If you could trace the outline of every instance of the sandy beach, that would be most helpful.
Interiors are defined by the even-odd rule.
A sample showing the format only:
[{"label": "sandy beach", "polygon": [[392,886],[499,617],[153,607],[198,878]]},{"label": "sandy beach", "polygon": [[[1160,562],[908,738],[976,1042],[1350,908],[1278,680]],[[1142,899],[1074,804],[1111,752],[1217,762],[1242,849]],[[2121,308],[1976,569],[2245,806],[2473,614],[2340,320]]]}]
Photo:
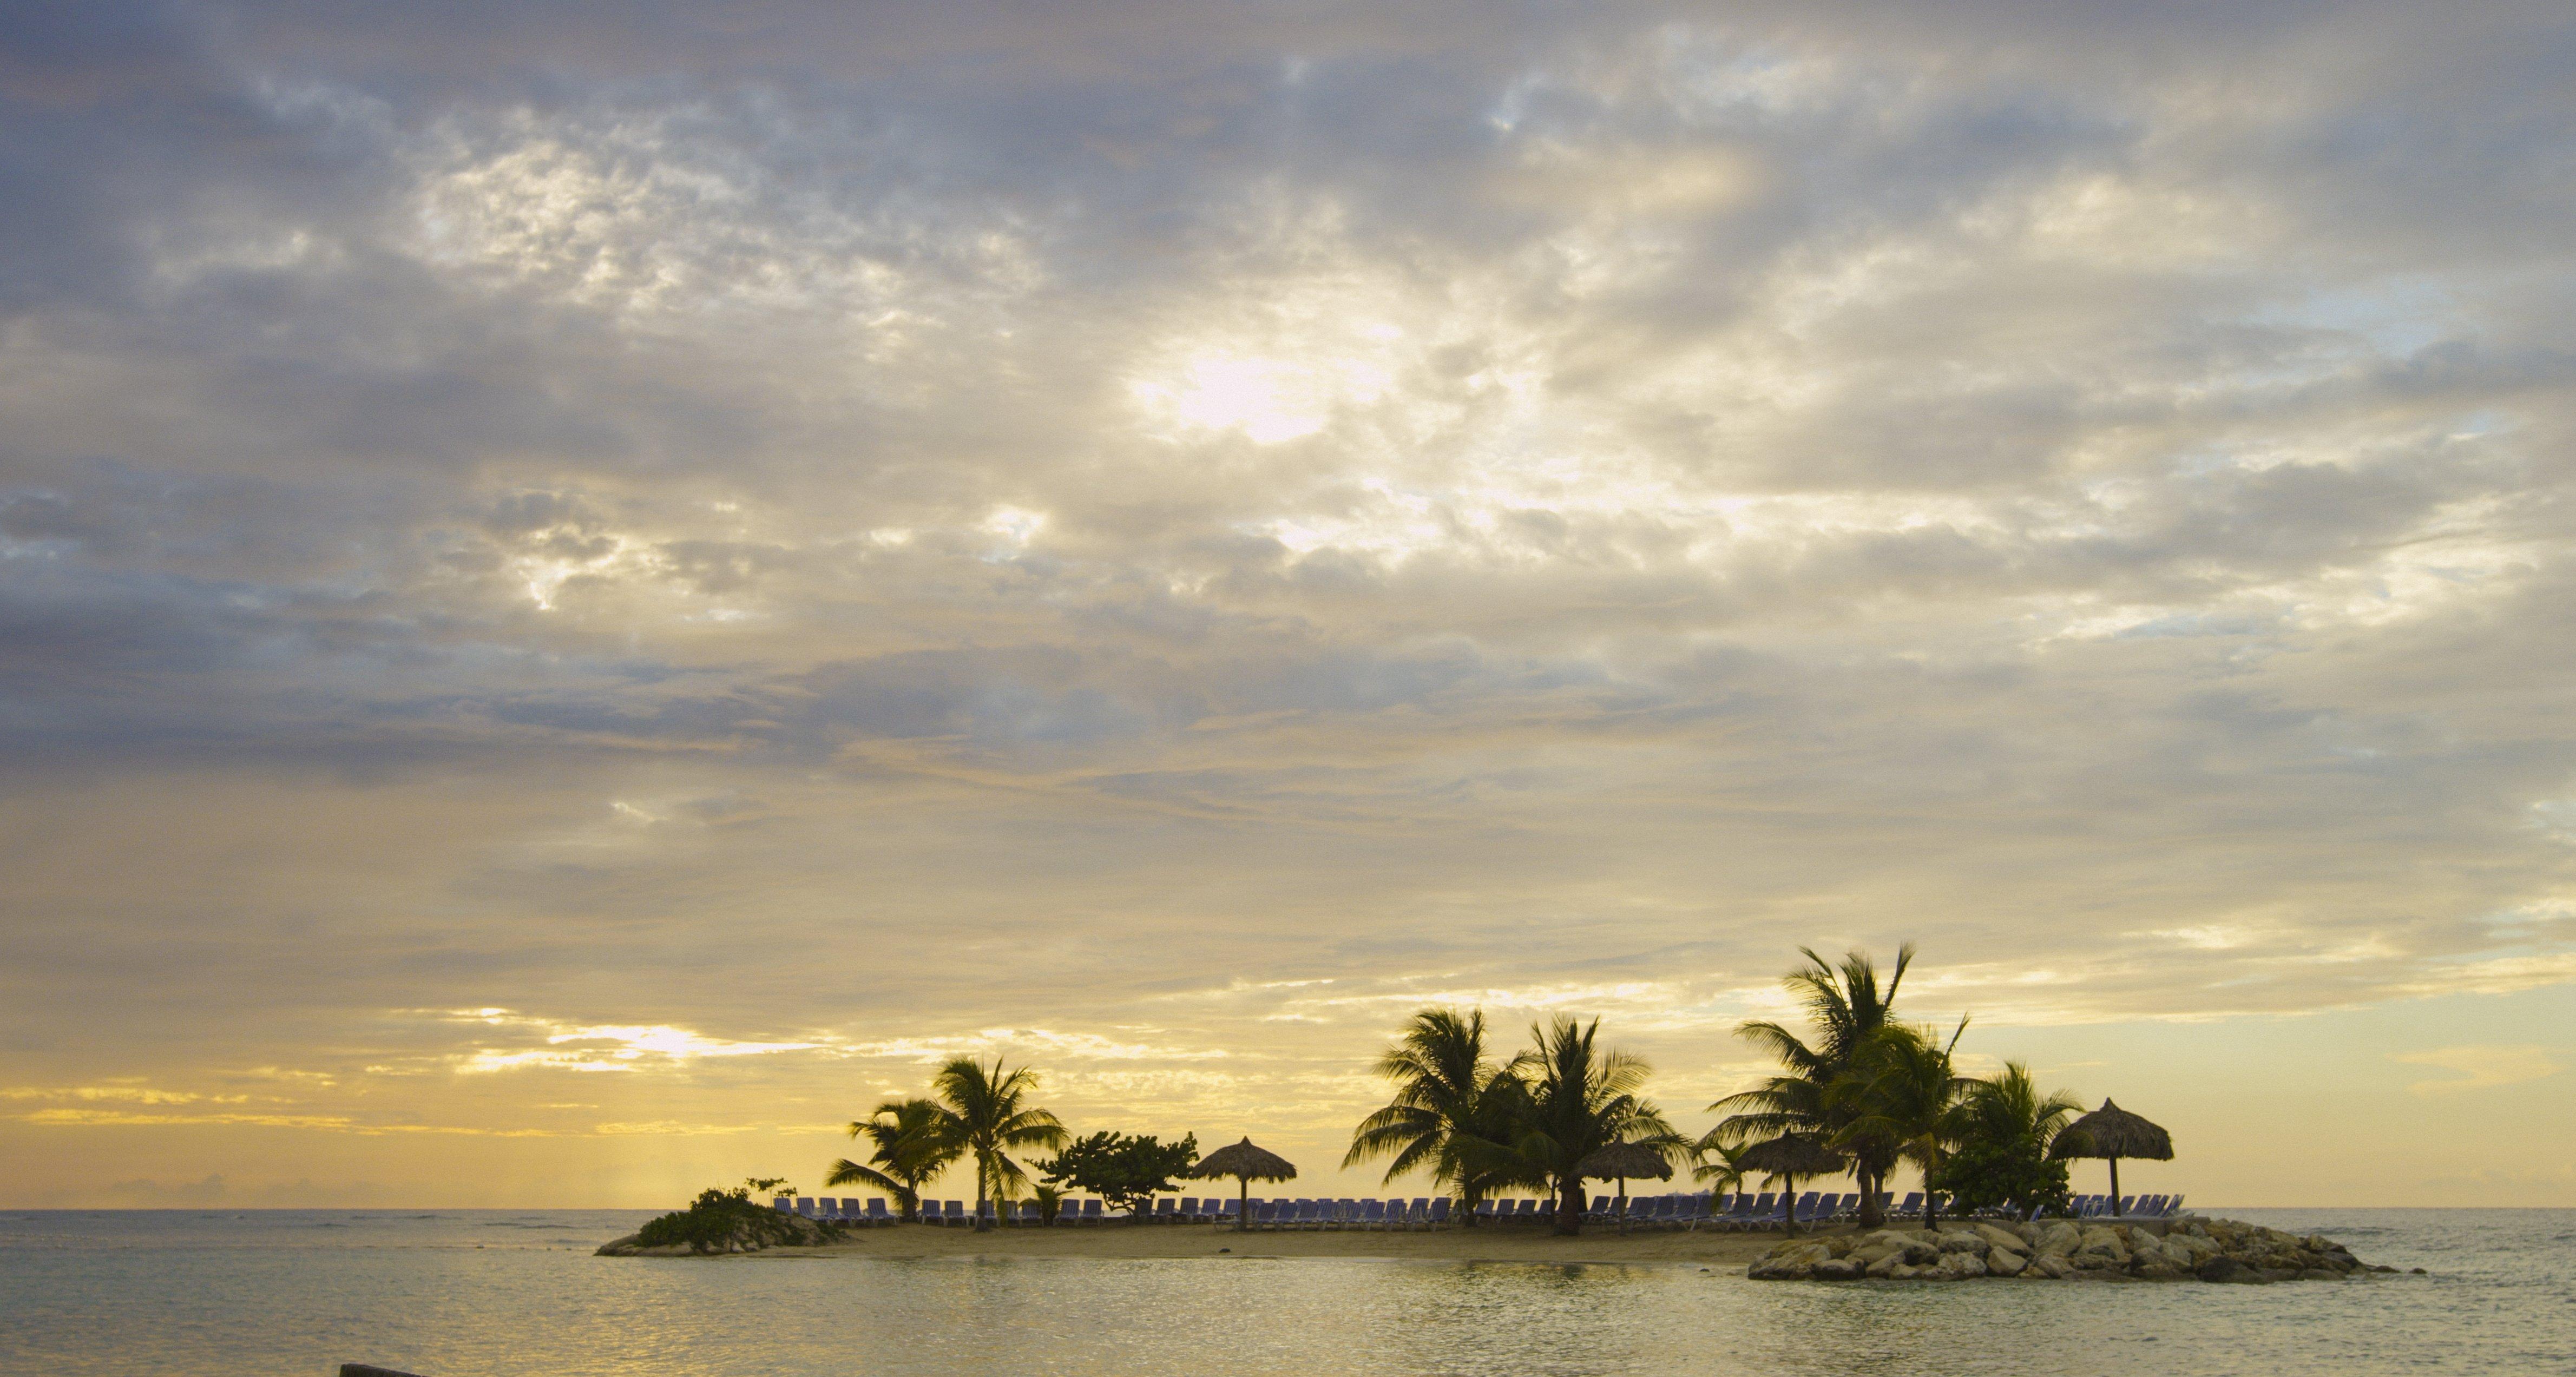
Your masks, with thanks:
[{"label": "sandy beach", "polygon": [[740,1256],[742,1261],[775,1259],[999,1257],[1133,1259],[1199,1257],[1305,1258],[1370,1258],[1501,1262],[1703,1264],[1741,1269],[1781,1239],[1777,1233],[1741,1234],[1591,1230],[1567,1239],[1535,1227],[1452,1229],[1430,1232],[1329,1231],[1240,1233],[1219,1227],[1179,1226],[996,1229],[987,1232],[912,1224],[856,1231],[845,1242],[815,1247],[780,1247]]}]

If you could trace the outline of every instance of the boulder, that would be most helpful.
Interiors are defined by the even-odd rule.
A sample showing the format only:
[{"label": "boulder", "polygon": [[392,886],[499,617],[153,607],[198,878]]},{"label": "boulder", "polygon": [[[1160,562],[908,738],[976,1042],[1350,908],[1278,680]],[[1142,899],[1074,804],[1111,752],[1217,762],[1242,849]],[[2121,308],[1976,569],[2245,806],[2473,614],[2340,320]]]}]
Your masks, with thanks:
[{"label": "boulder", "polygon": [[2024,1275],[2062,1280],[2076,1275],[2077,1270],[2064,1254],[2043,1252],[2033,1259],[2028,1270]]},{"label": "boulder", "polygon": [[2034,1244],[2040,1255],[2063,1256],[2073,1254],[2081,1241],[2081,1235],[2075,1226],[2068,1222],[2056,1221],[2043,1228]]},{"label": "boulder", "polygon": [[2193,1279],[2195,1273],[2187,1268],[2169,1263],[2159,1262],[2135,1267],[2133,1274],[2142,1280],[2155,1281],[2180,1281]]},{"label": "boulder", "polygon": [[1988,1223],[1979,1223],[1974,1226],[1974,1233],[1992,1247],[2009,1249],[2016,1252],[2027,1253],[2030,1249],[2030,1243],[2017,1233]]},{"label": "boulder", "polygon": [[1988,1274],[1989,1268],[1984,1258],[1975,1252],[1954,1252],[1943,1254],[1942,1269],[1961,1279],[1981,1277]]},{"label": "boulder", "polygon": [[2167,1256],[2184,1266],[2196,1269],[2201,1263],[2218,1254],[2218,1248],[2202,1233],[2172,1232],[2165,1236],[2159,1244]]},{"label": "boulder", "polygon": [[1815,1264],[1811,1274],[1813,1279],[1823,1281],[1838,1281],[1859,1279],[1864,1273],[1863,1265],[1848,1258],[1829,1260]]},{"label": "boulder", "polygon": [[2014,1277],[2023,1274],[2030,1266],[2028,1259],[2021,1253],[1998,1246],[1989,1253],[1986,1262],[1988,1273],[2000,1277]]},{"label": "boulder", "polygon": [[1906,1249],[1901,1245],[1871,1245],[1853,1249],[1846,1257],[1865,1269],[1886,1257],[1893,1256],[1902,1259]]},{"label": "boulder", "polygon": [[2202,1282],[2232,1284],[2263,1284],[2268,1280],[2257,1271],[2230,1257],[2220,1255],[2207,1260],[2197,1270],[2196,1275]]},{"label": "boulder", "polygon": [[1868,1277],[1883,1279],[1894,1279],[1898,1270],[1911,1270],[1905,1260],[1905,1252],[1900,1248],[1892,1250],[1866,1267],[1864,1272]]},{"label": "boulder", "polygon": [[1752,1279],[1779,1280],[1805,1279],[1813,1275],[1816,1265],[1835,1261],[1829,1247],[1821,1243],[1791,1241],[1778,1245],[1748,1267],[1747,1276]]},{"label": "boulder", "polygon": [[1935,1244],[1941,1255],[1970,1254],[1982,1257],[1990,1245],[1976,1234],[1964,1231],[1942,1233]]}]

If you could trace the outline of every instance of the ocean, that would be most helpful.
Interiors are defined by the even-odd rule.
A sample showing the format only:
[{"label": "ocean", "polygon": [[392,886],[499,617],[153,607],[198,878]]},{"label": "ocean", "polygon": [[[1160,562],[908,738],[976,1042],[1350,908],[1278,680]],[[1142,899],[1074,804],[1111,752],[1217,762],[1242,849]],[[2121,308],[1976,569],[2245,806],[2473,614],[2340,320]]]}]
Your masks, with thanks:
[{"label": "ocean", "polygon": [[437,1377],[1033,1374],[1471,1374],[2024,1375],[2558,1374],[2576,1372],[2576,1210],[2248,1210],[2211,1212],[2344,1239],[2365,1259],[2427,1274],[2265,1287],[1991,1282],[1937,1286],[1758,1283],[1698,1265],[1544,1265],[1326,1259],[769,1259],[716,1263],[590,1257],[596,1244],[635,1228],[647,1211],[20,1211],[0,1213],[0,1371],[9,1374],[191,1374],[197,1377],[327,1377],[342,1360],[368,1361]]}]

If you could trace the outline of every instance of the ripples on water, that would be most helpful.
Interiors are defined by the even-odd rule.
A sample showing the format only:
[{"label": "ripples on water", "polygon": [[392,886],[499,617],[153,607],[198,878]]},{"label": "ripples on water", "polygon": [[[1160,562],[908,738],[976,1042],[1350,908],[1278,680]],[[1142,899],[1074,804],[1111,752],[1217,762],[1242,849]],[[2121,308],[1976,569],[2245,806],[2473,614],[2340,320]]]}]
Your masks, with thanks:
[{"label": "ripples on water", "polygon": [[2237,1211],[2283,1228],[2332,1232],[2370,1261],[2430,1269],[2431,1276],[2263,1287],[1978,1283],[1950,1286],[1761,1284],[1697,1266],[1469,1264],[1351,1260],[754,1260],[712,1264],[590,1258],[595,1243],[633,1229],[645,1212],[13,1212],[0,1214],[0,1373],[317,1377],[354,1358],[450,1377],[564,1377],[568,1374],[1085,1374],[1616,1374],[2033,1374],[2225,1374],[2564,1373],[2576,1367],[2576,1211]]}]

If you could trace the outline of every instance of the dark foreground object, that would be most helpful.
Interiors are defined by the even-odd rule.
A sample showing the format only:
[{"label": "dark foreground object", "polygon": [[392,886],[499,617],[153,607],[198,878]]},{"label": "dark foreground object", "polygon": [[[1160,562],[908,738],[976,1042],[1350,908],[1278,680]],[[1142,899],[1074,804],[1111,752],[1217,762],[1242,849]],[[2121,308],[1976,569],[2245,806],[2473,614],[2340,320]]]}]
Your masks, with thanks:
[{"label": "dark foreground object", "polygon": [[368,1364],[358,1363],[344,1363],[339,1370],[339,1377],[416,1377],[416,1375]]}]

